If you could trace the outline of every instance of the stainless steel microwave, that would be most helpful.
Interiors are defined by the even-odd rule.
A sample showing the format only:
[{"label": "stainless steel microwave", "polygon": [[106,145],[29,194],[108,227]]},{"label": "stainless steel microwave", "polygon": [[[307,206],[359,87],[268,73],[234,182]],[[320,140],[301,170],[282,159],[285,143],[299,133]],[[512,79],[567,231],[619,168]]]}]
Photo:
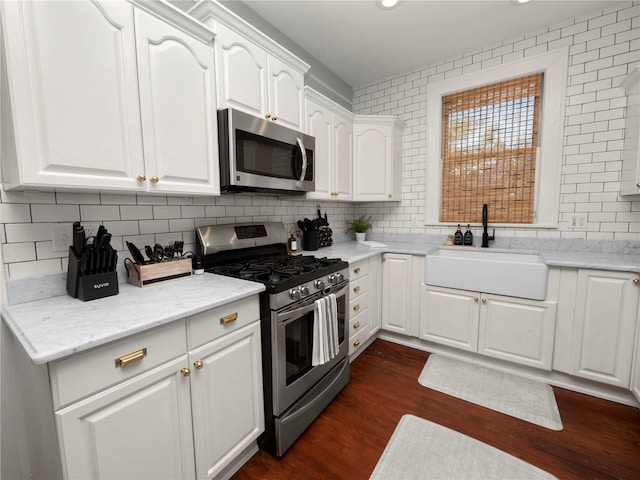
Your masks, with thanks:
[{"label": "stainless steel microwave", "polygon": [[314,172],[314,157],[315,141],[313,137],[270,121],[229,108],[218,111],[219,148],[221,192],[254,192],[284,194],[302,194],[315,189]]}]

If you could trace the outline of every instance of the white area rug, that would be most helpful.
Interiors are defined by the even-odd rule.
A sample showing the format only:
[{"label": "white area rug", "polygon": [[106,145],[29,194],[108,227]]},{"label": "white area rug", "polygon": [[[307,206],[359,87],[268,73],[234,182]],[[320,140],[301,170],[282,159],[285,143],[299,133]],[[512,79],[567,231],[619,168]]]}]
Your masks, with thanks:
[{"label": "white area rug", "polygon": [[468,480],[472,479],[485,480],[495,479],[514,480],[555,479],[556,477],[538,468],[486,444],[452,430],[412,415],[403,415],[375,468],[369,480],[411,480],[443,479]]},{"label": "white area rug", "polygon": [[436,354],[431,354],[419,378],[419,383],[424,386],[482,406],[559,432],[563,427],[553,391],[549,385],[496,370]]}]

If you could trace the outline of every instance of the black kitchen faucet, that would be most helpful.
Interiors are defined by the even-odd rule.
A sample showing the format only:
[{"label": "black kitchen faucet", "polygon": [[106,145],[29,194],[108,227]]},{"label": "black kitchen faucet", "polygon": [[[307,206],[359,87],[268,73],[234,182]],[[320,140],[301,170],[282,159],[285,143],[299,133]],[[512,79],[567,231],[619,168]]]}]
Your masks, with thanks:
[{"label": "black kitchen faucet", "polygon": [[482,216],[483,231],[481,248],[488,248],[488,241],[495,241],[495,229],[493,229],[493,233],[490,237],[488,234],[488,205],[484,203],[483,207]]}]

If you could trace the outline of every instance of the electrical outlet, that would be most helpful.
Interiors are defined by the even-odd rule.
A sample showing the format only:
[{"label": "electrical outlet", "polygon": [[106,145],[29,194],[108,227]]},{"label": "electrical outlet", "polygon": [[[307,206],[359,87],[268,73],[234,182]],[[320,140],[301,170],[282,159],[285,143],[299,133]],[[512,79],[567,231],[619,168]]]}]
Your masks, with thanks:
[{"label": "electrical outlet", "polygon": [[54,252],[62,252],[67,250],[69,246],[73,244],[73,224],[69,223],[58,223],[52,225],[52,236],[53,248],[52,246]]},{"label": "electrical outlet", "polygon": [[88,240],[88,238],[96,235],[99,228],[101,224],[99,223],[83,223],[81,224],[84,229],[85,232],[85,236]]},{"label": "electrical outlet", "polygon": [[585,229],[587,226],[587,214],[574,214],[571,218],[570,224],[571,228],[576,229]]}]

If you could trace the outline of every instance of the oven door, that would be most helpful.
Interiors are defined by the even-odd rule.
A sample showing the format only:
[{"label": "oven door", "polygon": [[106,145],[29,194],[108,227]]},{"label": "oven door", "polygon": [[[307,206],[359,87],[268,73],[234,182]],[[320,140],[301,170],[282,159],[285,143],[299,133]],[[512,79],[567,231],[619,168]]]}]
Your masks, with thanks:
[{"label": "oven door", "polygon": [[347,331],[346,324],[347,320],[346,311],[348,303],[348,284],[338,287],[332,293],[336,294],[338,319],[339,347],[339,353],[327,363],[317,366],[312,365],[313,332],[314,318],[314,303],[320,296],[309,297],[302,303],[298,303],[281,311],[272,313],[272,331],[273,405],[274,415],[278,416],[312,387],[344,358],[348,355]]}]

